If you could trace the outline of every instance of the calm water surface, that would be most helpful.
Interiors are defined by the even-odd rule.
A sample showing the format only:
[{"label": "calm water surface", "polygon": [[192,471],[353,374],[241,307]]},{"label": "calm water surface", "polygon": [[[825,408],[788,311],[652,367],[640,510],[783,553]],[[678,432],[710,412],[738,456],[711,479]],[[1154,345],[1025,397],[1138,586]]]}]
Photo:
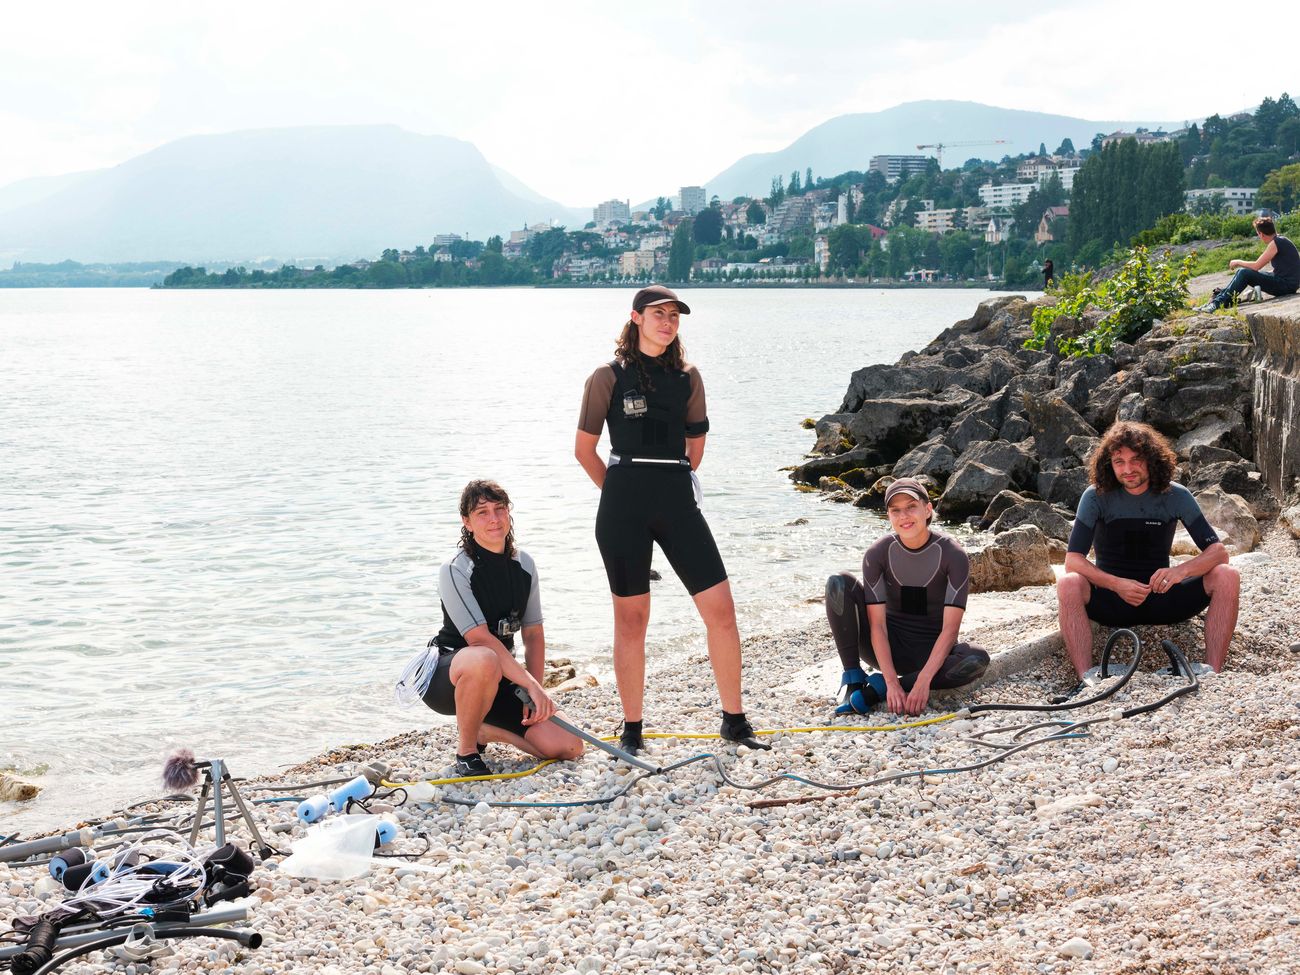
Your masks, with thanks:
[{"label": "calm water surface", "polygon": [[[515,499],[517,537],[539,565],[550,655],[570,656],[609,683],[610,601],[592,531],[599,494],[571,455],[584,378],[610,355],[631,292],[498,290],[313,292],[0,291],[0,768],[43,769],[47,794],[21,811],[0,807],[0,824],[27,829],[105,810],[110,803],[152,794],[163,755],[176,744],[228,760],[236,774],[252,775],[339,743],[377,738],[434,722],[433,713],[394,707],[390,681],[440,624],[436,574],[458,539],[458,490],[473,476],[499,479]],[[881,523],[869,513],[796,492],[781,467],[797,462],[813,441],[799,421],[835,410],[854,367],[895,359],[971,312],[984,294],[972,291],[693,290],[681,337],[705,380],[712,426],[701,471],[707,515],[731,574],[743,634],[783,629],[821,612],[810,603],[830,571],[854,565]],[[703,646],[703,631],[680,584],[656,552],[665,579],[655,585],[649,654]]]}]

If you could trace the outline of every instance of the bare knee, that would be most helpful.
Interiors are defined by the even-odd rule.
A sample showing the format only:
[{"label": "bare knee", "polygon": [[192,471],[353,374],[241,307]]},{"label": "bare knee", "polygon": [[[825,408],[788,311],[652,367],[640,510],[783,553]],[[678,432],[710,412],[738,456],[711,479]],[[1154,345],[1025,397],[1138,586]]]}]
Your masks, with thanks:
[{"label": "bare knee", "polygon": [[476,645],[472,645],[459,650],[453,663],[453,682],[458,686],[467,681],[472,685],[495,684],[499,682],[502,676],[500,662],[496,653],[490,648]]},{"label": "bare knee", "polygon": [[1058,602],[1062,605],[1077,607],[1084,605],[1091,588],[1086,578],[1078,573],[1067,572],[1058,579],[1057,584]]},{"label": "bare knee", "polygon": [[1221,595],[1235,598],[1240,592],[1240,571],[1229,564],[1221,564],[1209,571],[1204,578],[1204,584],[1207,591],[1211,596]]},{"label": "bare knee", "polygon": [[585,748],[584,743],[575,737],[571,737],[566,741],[561,742],[552,750],[551,757],[565,761],[570,761],[578,759],[583,755]]},{"label": "bare knee", "polygon": [[621,629],[636,631],[644,631],[648,625],[650,610],[648,601],[627,601],[617,600],[614,607],[615,625]]}]

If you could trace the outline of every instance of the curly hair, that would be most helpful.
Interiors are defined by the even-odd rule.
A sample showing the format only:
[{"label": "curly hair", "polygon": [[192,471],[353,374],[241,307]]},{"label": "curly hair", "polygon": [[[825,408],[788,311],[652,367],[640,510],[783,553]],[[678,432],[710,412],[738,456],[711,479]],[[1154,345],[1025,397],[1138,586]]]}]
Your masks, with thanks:
[{"label": "curly hair", "polygon": [[1091,480],[1100,493],[1118,489],[1121,485],[1114,472],[1111,461],[1114,450],[1121,448],[1127,448],[1143,458],[1147,465],[1150,490],[1158,494],[1168,490],[1176,468],[1177,458],[1167,439],[1150,425],[1128,421],[1116,421],[1105,433],[1090,457],[1088,466]]},{"label": "curly hair", "polygon": [[[505,490],[494,480],[476,479],[468,483],[462,491],[459,500],[459,510],[462,517],[467,517],[477,506],[485,501],[504,504],[509,508],[513,507],[509,497]],[[462,524],[459,545],[471,558],[476,560],[480,552],[480,548],[468,527]],[[514,526],[512,517],[510,529],[505,538],[505,553],[513,558],[517,555],[515,543]]]},{"label": "curly hair", "polygon": [[[639,330],[635,321],[629,319],[625,324],[616,343],[615,358],[625,367],[632,366],[636,371],[642,390],[653,391],[654,387],[645,370],[646,361],[651,357],[644,356],[639,347]],[[672,370],[682,370],[686,364],[685,351],[679,336],[675,336],[658,361]]]}]

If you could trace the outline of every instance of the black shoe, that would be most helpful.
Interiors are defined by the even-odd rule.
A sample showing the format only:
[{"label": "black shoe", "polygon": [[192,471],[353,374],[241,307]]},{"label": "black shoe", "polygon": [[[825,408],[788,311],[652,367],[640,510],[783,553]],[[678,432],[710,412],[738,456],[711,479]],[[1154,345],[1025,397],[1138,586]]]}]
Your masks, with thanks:
[{"label": "black shoe", "polygon": [[641,722],[637,722],[634,727],[630,727],[625,723],[620,735],[619,748],[630,755],[635,756],[646,747],[642,732]]},{"label": "black shoe", "polygon": [[747,718],[742,715],[737,718],[723,718],[719,736],[724,740],[742,744],[754,749],[771,750],[771,746],[758,740],[755,735],[755,731]]},{"label": "black shoe", "polygon": [[479,754],[476,752],[467,756],[457,756],[454,768],[454,776],[460,778],[491,775],[493,773],[491,769],[483,760]]}]

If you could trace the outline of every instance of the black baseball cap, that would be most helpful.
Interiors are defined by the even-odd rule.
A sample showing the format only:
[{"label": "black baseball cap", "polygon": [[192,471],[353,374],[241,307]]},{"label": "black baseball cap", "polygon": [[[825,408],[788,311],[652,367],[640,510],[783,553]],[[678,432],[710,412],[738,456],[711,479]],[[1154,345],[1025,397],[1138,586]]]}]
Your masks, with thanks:
[{"label": "black baseball cap", "polygon": [[646,287],[637,292],[632,303],[632,309],[640,314],[647,307],[671,302],[676,304],[681,314],[690,314],[690,307],[678,297],[675,292],[664,286],[655,284]]}]

